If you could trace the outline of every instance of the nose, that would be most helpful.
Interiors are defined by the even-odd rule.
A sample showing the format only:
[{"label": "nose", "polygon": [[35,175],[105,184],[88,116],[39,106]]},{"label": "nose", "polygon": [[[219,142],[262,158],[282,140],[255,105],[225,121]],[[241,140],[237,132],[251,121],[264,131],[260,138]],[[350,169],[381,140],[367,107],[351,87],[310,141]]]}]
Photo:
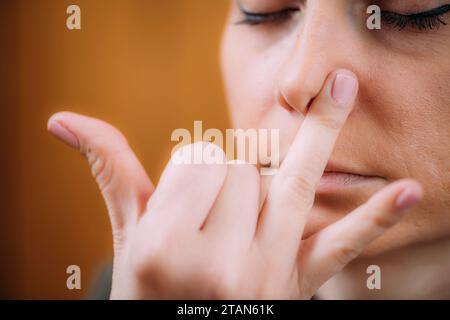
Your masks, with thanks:
[{"label": "nose", "polygon": [[352,25],[345,7],[350,2],[346,1],[317,0],[308,2],[301,19],[298,29],[292,35],[290,46],[282,63],[277,79],[276,98],[279,104],[289,110],[295,110],[305,115],[308,107],[321,90],[325,80],[329,74],[337,69],[349,69],[358,75],[354,67],[354,59],[356,50]]}]

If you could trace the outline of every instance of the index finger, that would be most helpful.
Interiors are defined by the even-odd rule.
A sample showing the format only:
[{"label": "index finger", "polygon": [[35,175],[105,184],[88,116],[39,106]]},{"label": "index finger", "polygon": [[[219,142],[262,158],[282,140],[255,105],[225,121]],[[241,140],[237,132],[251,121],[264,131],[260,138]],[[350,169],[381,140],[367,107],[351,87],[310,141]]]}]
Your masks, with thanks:
[{"label": "index finger", "polygon": [[268,249],[279,254],[285,253],[291,256],[293,262],[297,253],[307,214],[313,205],[315,192],[330,157],[339,134],[352,109],[358,89],[358,81],[356,75],[346,70],[337,70],[329,75],[320,93],[314,100],[296,137],[289,151],[271,185],[259,222],[257,235]]}]

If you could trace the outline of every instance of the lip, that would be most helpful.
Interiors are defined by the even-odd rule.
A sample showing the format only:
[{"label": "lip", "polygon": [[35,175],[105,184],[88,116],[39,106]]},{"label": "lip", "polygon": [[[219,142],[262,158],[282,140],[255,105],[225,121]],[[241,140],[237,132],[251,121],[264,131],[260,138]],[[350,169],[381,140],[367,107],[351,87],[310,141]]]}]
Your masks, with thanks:
[{"label": "lip", "polygon": [[317,188],[317,192],[323,192],[332,190],[337,189],[343,189],[352,187],[366,183],[372,182],[372,181],[380,179],[380,177],[374,176],[369,176],[356,174],[345,172],[325,171],[321,179]]},{"label": "lip", "polygon": [[362,170],[346,168],[343,167],[330,162],[327,166],[317,188],[316,193],[325,193],[334,192],[339,190],[343,190],[351,188],[360,187],[365,184],[373,183],[378,182],[383,178],[377,175]]},{"label": "lip", "polygon": [[[330,159],[326,166],[324,172],[316,189],[316,194],[330,195],[334,194],[338,194],[342,192],[353,192],[361,189],[362,188],[376,189],[386,184],[386,178],[378,174],[368,166],[362,162],[354,161],[337,161]],[[282,165],[284,161],[284,157],[282,157],[280,164]]]}]

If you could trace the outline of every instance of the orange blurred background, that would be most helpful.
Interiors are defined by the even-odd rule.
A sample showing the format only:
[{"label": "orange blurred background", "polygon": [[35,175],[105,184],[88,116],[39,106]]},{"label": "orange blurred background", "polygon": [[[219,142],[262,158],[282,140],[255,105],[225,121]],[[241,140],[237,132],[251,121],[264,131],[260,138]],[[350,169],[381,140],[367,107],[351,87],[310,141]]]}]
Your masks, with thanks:
[{"label": "orange blurred background", "polygon": [[[85,161],[81,156],[58,141],[46,132],[46,122],[52,113],[62,110],[69,110],[104,119],[117,127],[124,133],[155,183],[175,144],[170,141],[171,132],[177,128],[193,129],[193,120],[203,120],[205,128],[225,128],[228,124],[218,65],[218,51],[221,31],[227,11],[228,0],[38,0],[6,0],[0,2],[1,68],[0,99],[2,123],[2,191],[0,225],[0,297],[26,299],[74,299],[85,298],[98,271],[112,256],[111,234],[106,209]],[[82,290],[68,290],[66,286],[66,267],[73,264],[80,265],[82,273]],[[71,3],[81,7],[82,30],[69,31],[66,27],[66,9]]]}]

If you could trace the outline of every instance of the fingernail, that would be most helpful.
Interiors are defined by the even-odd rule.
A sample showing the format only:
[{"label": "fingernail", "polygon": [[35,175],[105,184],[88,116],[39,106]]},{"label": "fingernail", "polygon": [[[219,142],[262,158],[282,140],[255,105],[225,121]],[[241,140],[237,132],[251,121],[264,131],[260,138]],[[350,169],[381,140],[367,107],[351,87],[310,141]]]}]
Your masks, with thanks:
[{"label": "fingernail", "polygon": [[77,137],[70,131],[62,125],[61,125],[59,121],[55,119],[50,119],[48,123],[48,131],[50,132],[58,138],[70,146],[76,149],[80,148],[79,147],[79,142]]},{"label": "fingernail", "polygon": [[357,79],[353,76],[346,74],[341,73],[337,74],[333,84],[332,91],[332,96],[335,101],[341,106],[345,106],[349,105],[352,101],[354,96],[357,85]]},{"label": "fingernail", "polygon": [[422,198],[422,193],[423,193],[421,189],[417,187],[408,187],[404,190],[403,190],[397,198],[395,205],[397,209],[401,212],[404,212],[414,207]]}]

